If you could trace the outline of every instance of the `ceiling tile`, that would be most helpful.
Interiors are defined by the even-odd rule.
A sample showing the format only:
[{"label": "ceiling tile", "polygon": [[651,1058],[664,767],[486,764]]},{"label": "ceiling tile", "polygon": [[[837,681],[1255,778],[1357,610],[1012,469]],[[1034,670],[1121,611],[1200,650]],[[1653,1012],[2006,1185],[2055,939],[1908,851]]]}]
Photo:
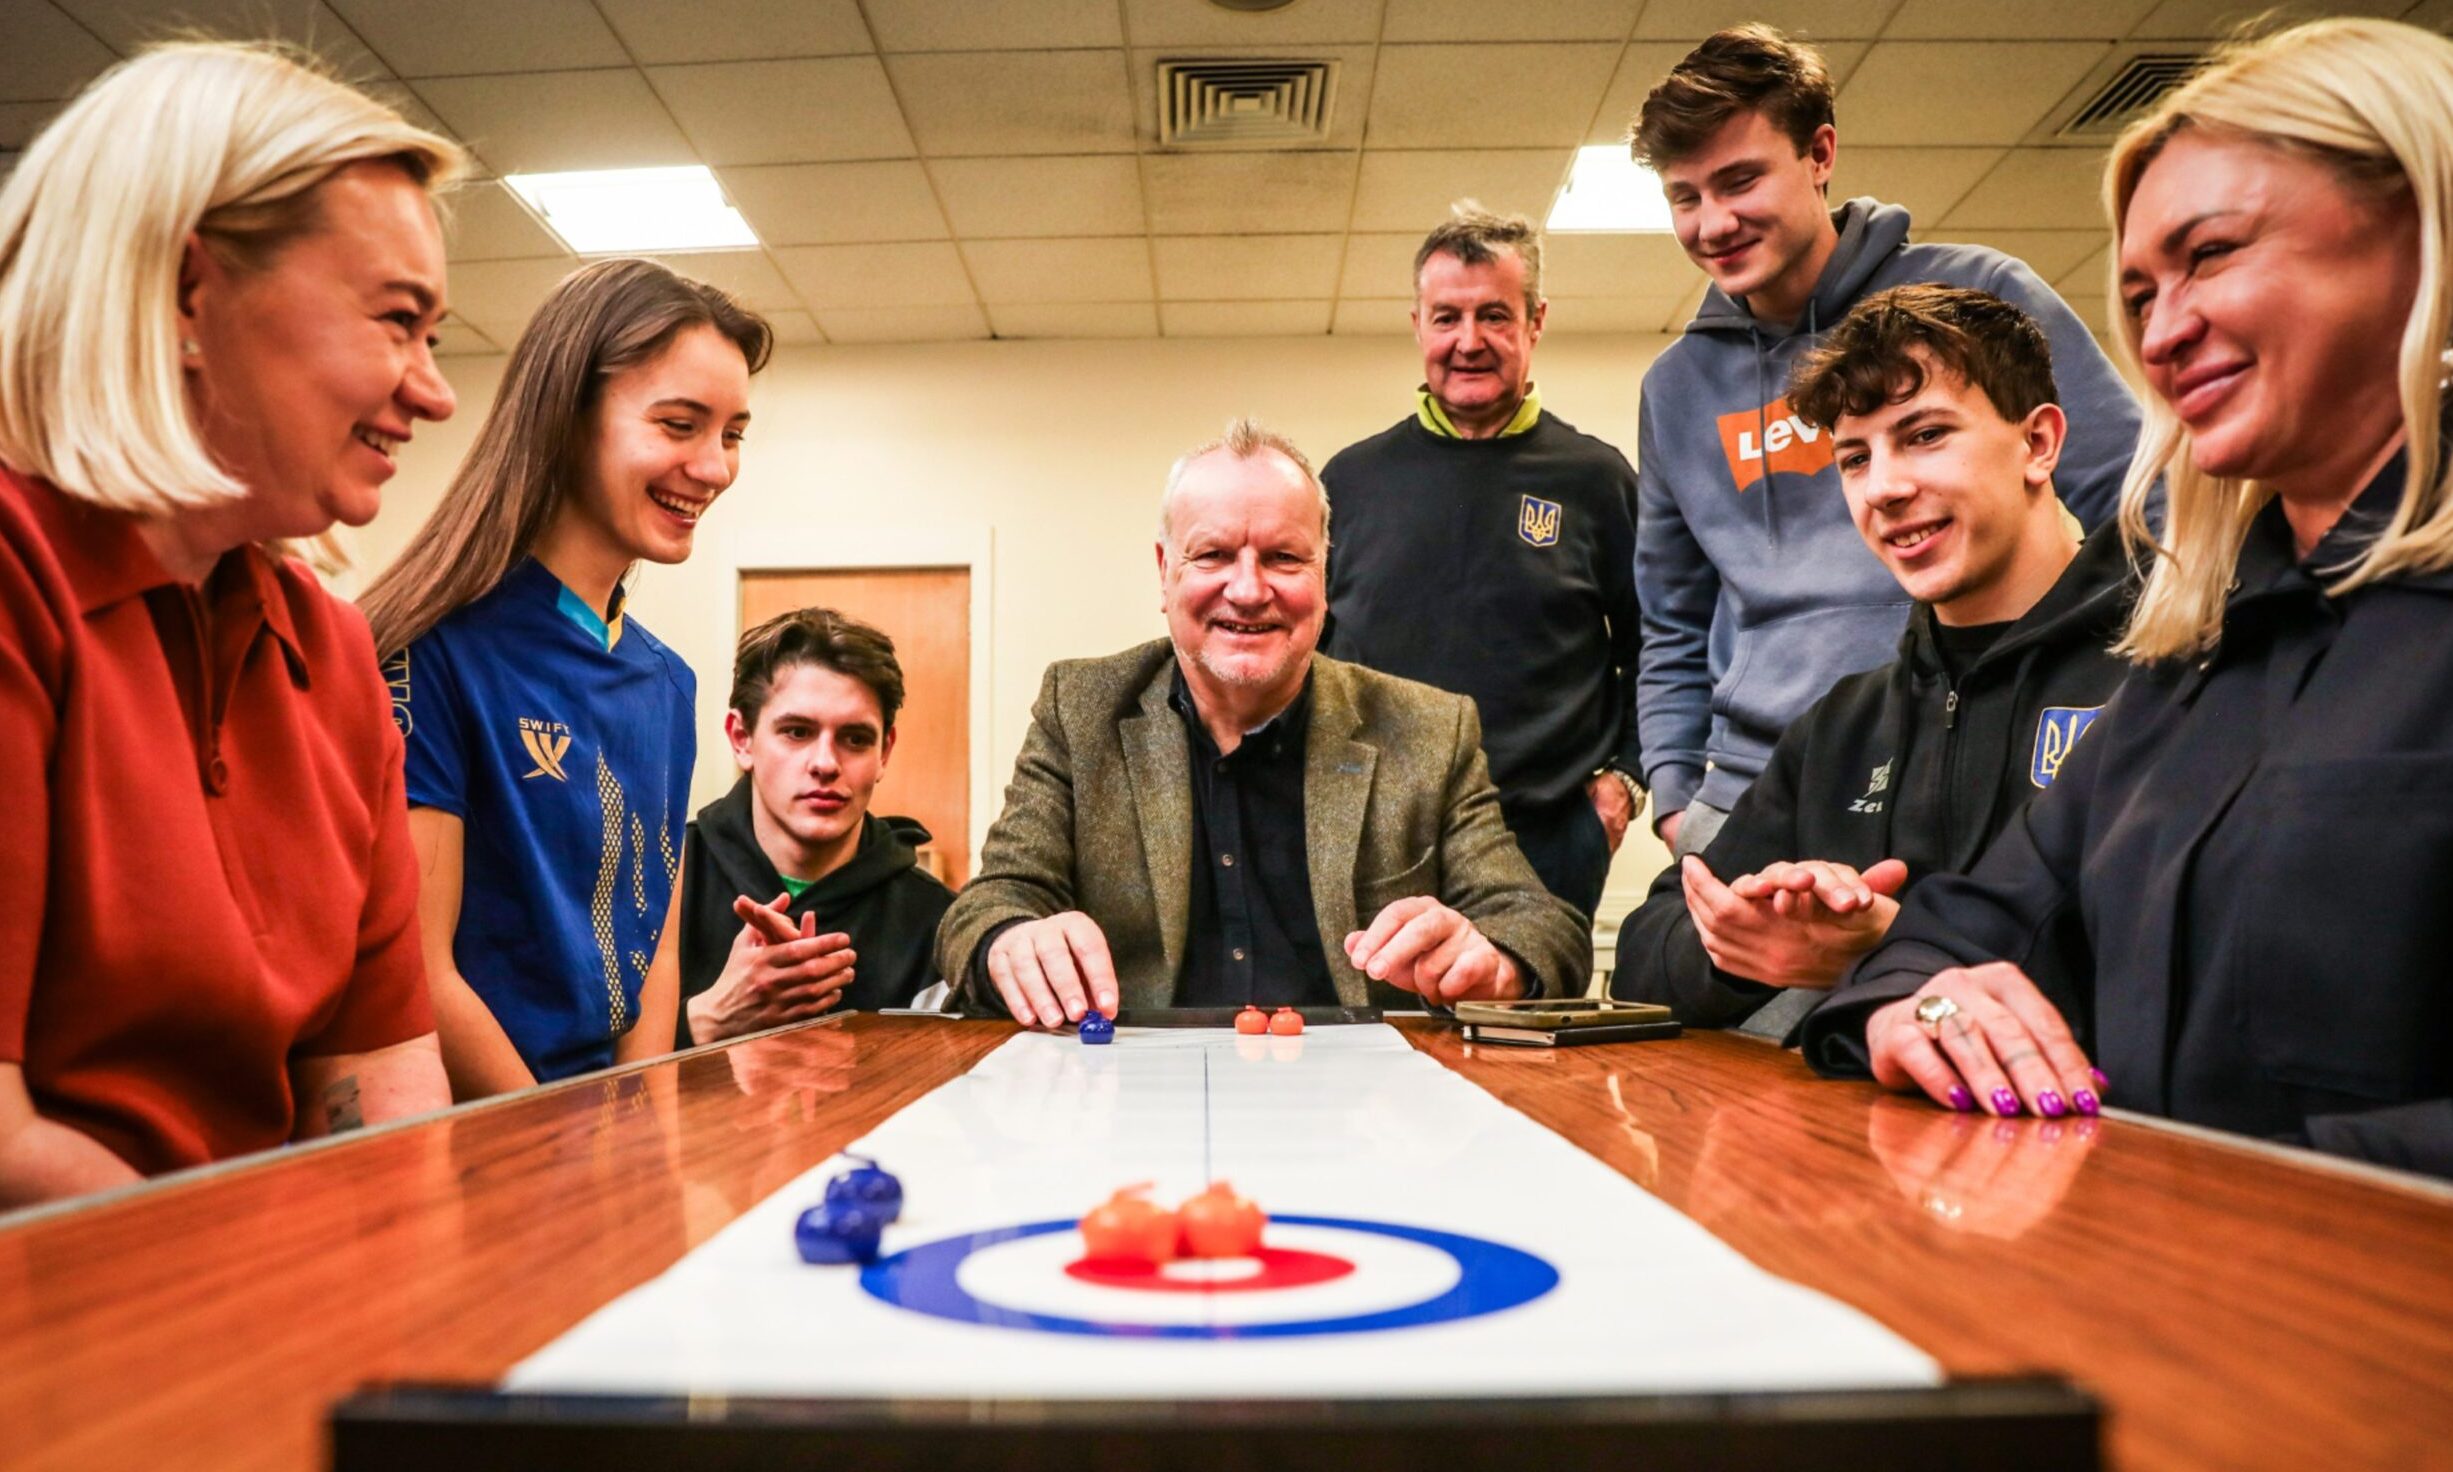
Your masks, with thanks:
[{"label": "ceiling tile", "polygon": [[986,316],[977,305],[965,303],[892,308],[876,307],[846,307],[819,311],[818,321],[832,343],[842,344],[917,342],[986,339],[992,334]]},{"label": "ceiling tile", "polygon": [[446,232],[449,260],[453,263],[568,255],[568,248],[502,185],[491,181],[479,181],[451,192],[445,198]]},{"label": "ceiling tile", "polygon": [[505,350],[454,313],[446,316],[436,329],[436,341],[433,350],[436,357],[481,356],[499,353]]},{"label": "ceiling tile", "polygon": [[1178,338],[1325,335],[1329,330],[1332,304],[1327,300],[1270,302],[1177,302],[1160,304],[1159,311],[1165,337]]},{"label": "ceiling tile", "polygon": [[988,309],[991,326],[999,338],[1145,338],[1158,336],[1158,320],[1154,305],[1145,301],[1129,303],[993,305]]},{"label": "ceiling tile", "polygon": [[1134,147],[1133,106],[1121,51],[1061,51],[1053,52],[973,52],[897,55],[886,62],[921,152],[928,155],[977,156],[1127,152]]},{"label": "ceiling tile", "polygon": [[560,258],[466,263],[451,268],[447,291],[455,314],[506,351],[515,345],[532,312],[561,280],[581,265],[576,257],[565,256]]},{"label": "ceiling tile", "polygon": [[105,42],[123,53],[132,53],[150,42],[201,32],[228,39],[278,39],[310,48],[354,82],[382,74],[386,67],[323,0],[180,0],[167,6],[158,0],[52,0]]},{"label": "ceiling tile", "polygon": [[[1329,131],[1318,146],[1330,149],[1351,149],[1363,146],[1364,128],[1374,84],[1374,48],[1366,46],[1338,47],[1306,44],[1301,53],[1302,60],[1335,63],[1329,103]],[[1129,70],[1138,140],[1143,147],[1157,149],[1158,65],[1164,60],[1184,60],[1183,50],[1135,49],[1130,56]],[[1198,54],[1201,59],[1263,58],[1283,60],[1287,56],[1283,49],[1202,47]]]},{"label": "ceiling tile", "polygon": [[1333,334],[1340,336],[1410,336],[1412,332],[1410,317],[1412,303],[1403,299],[1369,298],[1344,298],[1336,304],[1332,325]]},{"label": "ceiling tile", "polygon": [[1452,202],[1471,197],[1498,213],[1521,212],[1538,221],[1546,216],[1567,170],[1570,155],[1563,149],[1405,152],[1375,151],[1364,153],[1354,198],[1352,228],[1365,231],[1427,231],[1446,218]]},{"label": "ceiling tile", "polygon": [[765,252],[758,249],[657,254],[647,257],[686,277],[722,289],[752,309],[761,312],[797,309],[803,304]]},{"label": "ceiling tile", "polygon": [[1875,45],[1841,93],[1837,106],[1844,143],[1927,145],[2013,144],[2021,140],[2110,52],[2106,44],[2090,42],[1885,42]]},{"label": "ceiling tile", "polygon": [[2057,291],[2066,298],[2072,296],[2103,296],[2108,293],[2107,274],[2109,244],[2099,239],[2098,248],[2074,266],[2051,279]]},{"label": "ceiling tile", "polygon": [[866,0],[866,14],[881,51],[911,52],[1006,49],[1117,48],[1124,44],[1115,0],[1032,0],[1027,4],[985,4],[978,0]]},{"label": "ceiling tile", "polygon": [[1624,41],[1637,6],[1628,0],[1514,0],[1503,6],[1484,0],[1399,0],[1389,8],[1381,38],[1387,42],[1409,42],[1593,40]]},{"label": "ceiling tile", "polygon": [[[382,79],[361,84],[363,90],[393,110],[413,125],[446,137],[457,138],[456,134],[407,84],[396,79]],[[482,160],[471,159],[471,167],[481,176],[491,172]]]},{"label": "ceiling tile", "polygon": [[1414,257],[1428,231],[1428,226],[1404,233],[1376,234],[1356,233],[1348,235],[1337,293],[1340,298],[1412,298]]},{"label": "ceiling tile", "polygon": [[1947,229],[2106,229],[2100,196],[2104,151],[2091,148],[2069,149],[2026,148],[2010,151],[1938,224]]},{"label": "ceiling tile", "polygon": [[1859,147],[1843,141],[1829,196],[1834,202],[1865,195],[1909,209],[1917,238],[1923,238],[2005,155],[2005,150],[1989,148],[1903,148]]},{"label": "ceiling tile", "polygon": [[952,243],[924,243],[835,245],[776,248],[771,254],[808,307],[816,311],[830,338],[836,336],[830,309],[863,310],[960,304],[976,306],[976,298]]},{"label": "ceiling tile", "polygon": [[1698,273],[1674,238],[1665,234],[1551,234],[1545,241],[1544,294],[1565,297],[1669,297],[1685,292]]},{"label": "ceiling tile", "polygon": [[1369,43],[1380,39],[1383,0],[1306,0],[1274,12],[1238,12],[1201,0],[1122,0],[1132,45],[1172,48],[1196,47],[1281,46],[1291,43]]},{"label": "ceiling tile", "polygon": [[734,167],[718,170],[718,177],[731,200],[766,245],[825,244],[945,239],[949,233],[921,164],[912,160]]},{"label": "ceiling tile", "polygon": [[1945,230],[1927,233],[1921,238],[1936,243],[1964,243],[1989,247],[2026,263],[2037,275],[2050,282],[2069,274],[2078,265],[2101,254],[2105,238],[2102,231],[2086,230],[1993,231]]},{"label": "ceiling tile", "polygon": [[0,184],[4,184],[17,162],[23,156],[19,151],[0,152]]},{"label": "ceiling tile", "polygon": [[415,84],[416,91],[458,136],[475,149],[495,172],[537,172],[688,164],[699,161],[642,76],[634,69],[426,80]]},{"label": "ceiling tile", "polygon": [[1545,324],[1545,334],[1630,333],[1654,334],[1662,331],[1664,323],[1677,315],[1684,299],[1682,293],[1645,296],[1605,298],[1551,298]]},{"label": "ceiling tile", "polygon": [[2398,16],[2408,8],[2408,0],[2326,0],[2326,4],[2303,0],[2164,0],[2134,29],[2130,39],[2225,38],[2243,24],[2263,17],[2291,21],[2338,15]]},{"label": "ceiling tile", "polygon": [[1147,301],[1154,295],[1149,248],[1141,237],[962,241],[961,248],[981,300],[990,305]]},{"label": "ceiling tile", "polygon": [[2403,19],[2408,23],[2439,32],[2453,34],[2453,0],[2425,0],[2404,14]]},{"label": "ceiling tile", "polygon": [[0,103],[0,148],[19,150],[24,149],[60,109],[60,102]]},{"label": "ceiling tile", "polygon": [[1152,242],[1160,297],[1185,301],[1293,300],[1327,297],[1337,274],[1342,237],[1331,234],[1293,234],[1231,237],[1159,237]]},{"label": "ceiling tile", "polygon": [[333,7],[397,74],[412,78],[625,66],[632,60],[589,0],[417,0],[413,5],[391,0],[332,0]]},{"label": "ceiling tile", "polygon": [[1013,237],[1142,234],[1146,227],[1136,160],[1128,154],[1064,157],[931,159],[926,163],[954,233],[966,237]]},{"label": "ceiling tile", "polygon": [[1691,47],[1718,29],[1748,20],[1770,24],[1796,38],[1818,42],[1833,38],[1866,38],[1878,35],[1898,0],[1757,0],[1737,8],[1722,0],[1648,0],[1633,32],[1636,38],[1681,41]]},{"label": "ceiling tile", "polygon": [[1356,158],[1353,153],[1273,153],[1193,153],[1148,155],[1141,162],[1151,233],[1180,235],[1345,230],[1355,192]]},{"label": "ceiling tile", "polygon": [[1381,47],[1370,107],[1367,140],[1370,148],[1570,147],[1586,136],[1623,48],[1604,44],[1547,43],[1519,45],[1421,45]]},{"label": "ceiling tile", "polygon": [[[1631,132],[1637,112],[1646,97],[1693,48],[1691,39],[1665,42],[1639,41],[1627,46],[1586,135],[1586,143],[1624,142]],[[1836,90],[1845,86],[1869,49],[1866,41],[1817,42]]]},{"label": "ceiling tile", "polygon": [[857,54],[873,50],[856,0],[594,0],[633,58],[644,65]]},{"label": "ceiling tile", "polygon": [[1905,0],[1882,34],[1889,39],[2034,39],[2073,38],[2119,40],[2153,8],[2158,0],[2055,0],[2049,4],[1971,6],[1963,0]]},{"label": "ceiling tile", "polygon": [[118,58],[72,19],[49,4],[12,0],[0,6],[0,56],[7,60],[0,68],[0,101],[43,101],[69,98]]},{"label": "ceiling tile", "polygon": [[814,315],[804,310],[785,310],[765,314],[773,332],[775,345],[779,348],[816,345],[824,342],[824,336],[818,326]]},{"label": "ceiling tile", "polygon": [[649,68],[646,76],[705,162],[720,165],[911,157],[915,150],[879,60],[871,56],[739,62]]}]

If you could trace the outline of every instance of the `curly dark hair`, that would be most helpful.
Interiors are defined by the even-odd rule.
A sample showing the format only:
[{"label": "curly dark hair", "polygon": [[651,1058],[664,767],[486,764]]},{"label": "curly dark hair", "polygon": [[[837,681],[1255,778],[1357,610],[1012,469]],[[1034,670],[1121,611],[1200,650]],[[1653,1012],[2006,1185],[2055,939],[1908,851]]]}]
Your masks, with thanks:
[{"label": "curly dark hair", "polygon": [[865,684],[878,701],[885,731],[891,731],[905,696],[904,681],[892,640],[885,632],[833,609],[812,606],[779,615],[744,633],[738,645],[729,703],[753,729],[781,674],[795,665],[810,664],[834,671]]},{"label": "curly dark hair", "polygon": [[2037,406],[2058,401],[2048,339],[2034,319],[2013,304],[1983,291],[1932,284],[1894,287],[1861,300],[1796,368],[1788,393],[1793,412],[1808,423],[1831,430],[1841,415],[1861,416],[1916,394],[1924,387],[1929,366],[1952,373],[1983,391],[2004,419],[2021,420]]}]

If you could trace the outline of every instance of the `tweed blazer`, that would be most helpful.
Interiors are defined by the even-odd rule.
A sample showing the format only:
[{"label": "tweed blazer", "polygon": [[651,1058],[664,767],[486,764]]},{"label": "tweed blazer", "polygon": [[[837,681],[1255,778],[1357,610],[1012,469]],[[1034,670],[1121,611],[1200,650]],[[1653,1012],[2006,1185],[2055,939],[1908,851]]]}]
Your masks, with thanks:
[{"label": "tweed blazer", "polygon": [[[1001,924],[1077,910],[1087,913],[1106,935],[1125,1007],[1172,1006],[1187,953],[1193,856],[1190,745],[1181,717],[1169,701],[1176,652],[1160,639],[1106,658],[1059,662],[1048,669],[1003,807],[982,848],[977,874],[956,898],[938,931],[938,963],[972,1008],[1003,1011],[991,985],[971,986],[971,963],[982,942]],[[1319,938],[1340,999],[1346,1005],[1416,1006],[1420,1002],[1346,964],[1343,939],[1398,898],[1427,894],[1465,915],[1524,971],[1529,995],[1581,995],[1590,973],[1592,940],[1578,912],[1546,891],[1503,823],[1470,699],[1316,655],[1304,775],[1307,859]]]}]

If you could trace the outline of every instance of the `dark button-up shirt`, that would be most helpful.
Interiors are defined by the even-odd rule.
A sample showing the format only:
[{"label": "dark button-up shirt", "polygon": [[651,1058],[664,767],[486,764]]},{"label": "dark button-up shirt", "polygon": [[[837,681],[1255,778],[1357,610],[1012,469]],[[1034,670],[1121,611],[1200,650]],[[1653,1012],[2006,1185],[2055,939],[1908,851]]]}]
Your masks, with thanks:
[{"label": "dark button-up shirt", "polygon": [[1311,680],[1288,708],[1246,736],[1233,752],[1222,755],[1197,712],[1179,669],[1170,700],[1185,724],[1190,751],[1194,858],[1185,961],[1175,1001],[1185,1007],[1336,1005],[1337,997],[1321,945],[1311,896],[1304,798],[1305,741],[1311,712]]}]

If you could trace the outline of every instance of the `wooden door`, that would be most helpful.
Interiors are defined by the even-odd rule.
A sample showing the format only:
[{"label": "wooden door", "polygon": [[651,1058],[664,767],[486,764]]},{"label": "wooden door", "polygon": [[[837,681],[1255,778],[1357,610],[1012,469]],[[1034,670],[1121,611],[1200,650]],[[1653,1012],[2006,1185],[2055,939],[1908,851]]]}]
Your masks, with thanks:
[{"label": "wooden door", "polygon": [[896,747],[875,791],[871,813],[917,818],[934,836],[921,860],[951,886],[959,887],[969,876],[970,674],[970,589],[968,568],[865,569],[741,574],[741,626],[744,631],[778,614],[813,605],[832,608],[883,630],[893,640],[906,687],[905,704],[896,719]]}]

